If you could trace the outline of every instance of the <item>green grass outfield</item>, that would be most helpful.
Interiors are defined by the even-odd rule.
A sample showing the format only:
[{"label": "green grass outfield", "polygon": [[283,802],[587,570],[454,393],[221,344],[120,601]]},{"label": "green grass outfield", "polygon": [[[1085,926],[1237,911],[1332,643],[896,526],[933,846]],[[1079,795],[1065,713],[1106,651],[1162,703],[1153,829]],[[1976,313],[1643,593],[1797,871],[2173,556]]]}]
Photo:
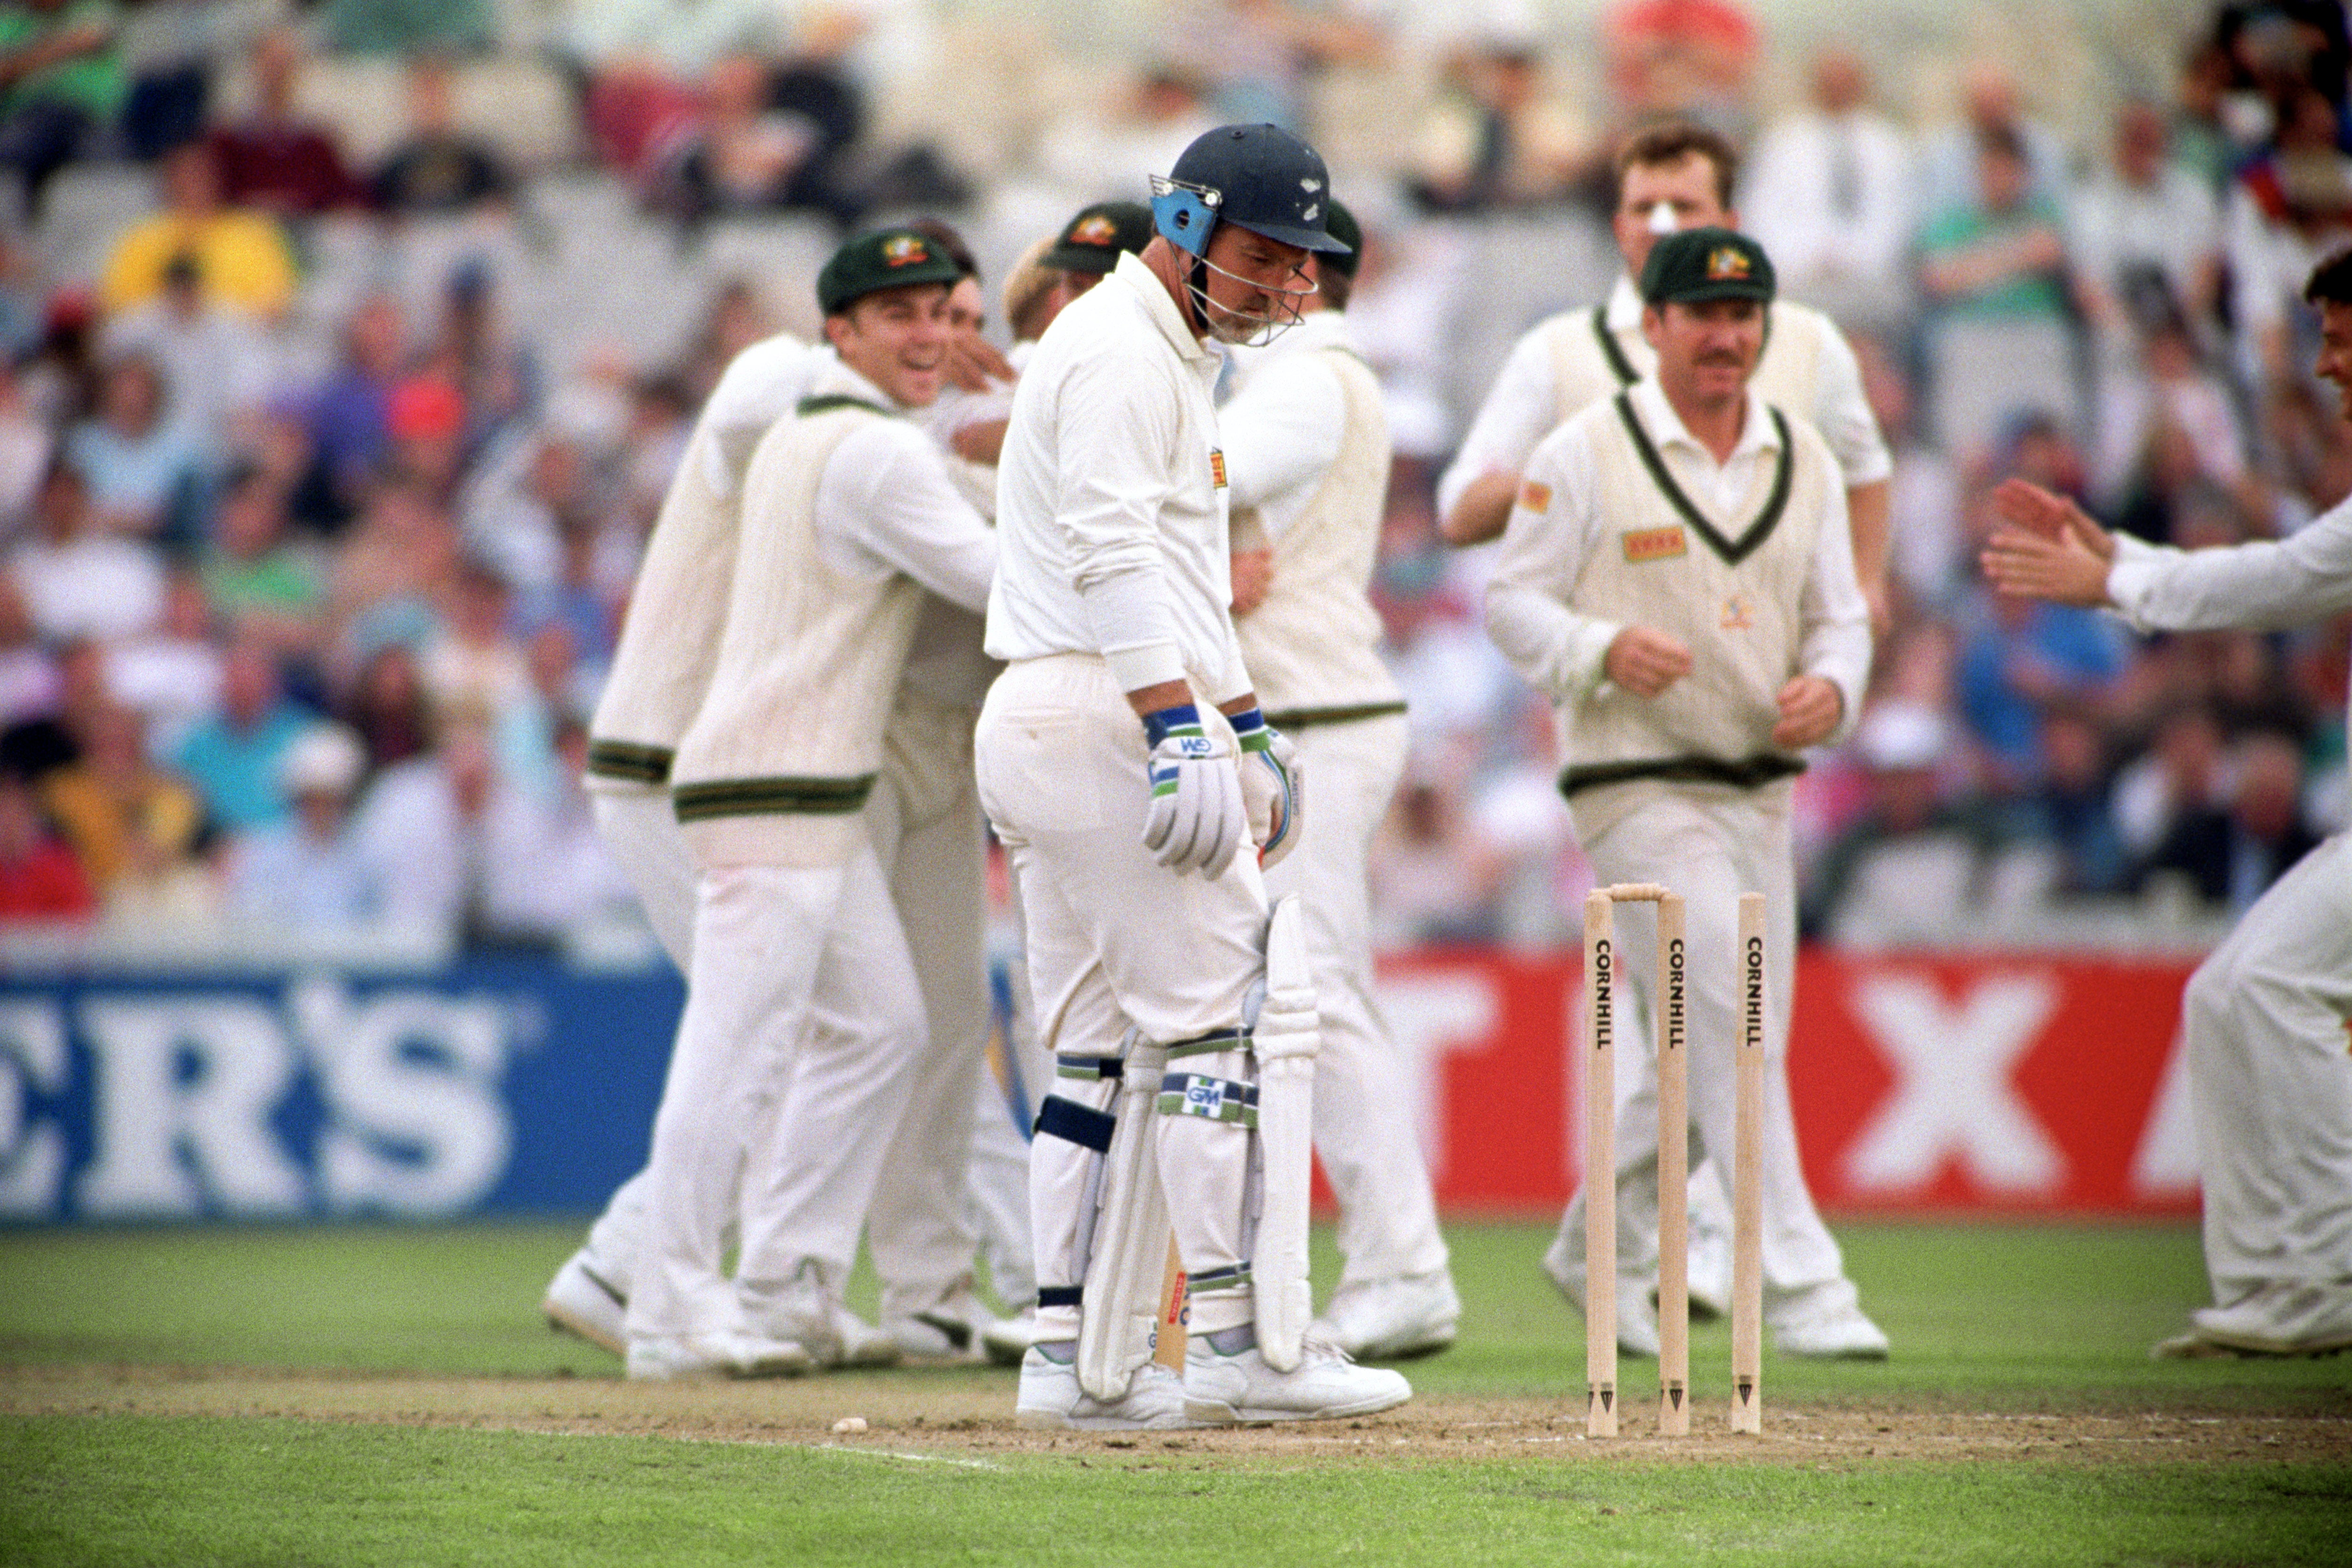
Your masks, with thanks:
[{"label": "green grass outfield", "polygon": [[[574,1226],[0,1231],[0,1563],[2352,1563],[2352,1359],[2151,1363],[2146,1354],[2204,1294],[2193,1228],[1842,1225],[1852,1271],[1895,1348],[1884,1366],[1767,1360],[1765,1443],[1581,1440],[1581,1328],[1535,1270],[1543,1227],[1450,1227],[1466,1311],[1461,1344],[1408,1368],[1420,1397],[1394,1418],[1252,1434],[1033,1442],[1009,1432],[1010,1373],[920,1369],[728,1388],[729,1422],[697,1425],[690,1389],[638,1406],[610,1356],[547,1333],[532,1307],[578,1232]],[[1692,1336],[1697,1423],[1716,1423],[1727,1385],[1727,1333],[1704,1324]],[[570,1419],[589,1408],[684,1437],[604,1435]],[[872,1439],[831,1439],[832,1412],[876,1410]],[[1628,1359],[1620,1374],[1633,1417],[1652,1364]],[[1324,1236],[1318,1279],[1337,1273]]]}]

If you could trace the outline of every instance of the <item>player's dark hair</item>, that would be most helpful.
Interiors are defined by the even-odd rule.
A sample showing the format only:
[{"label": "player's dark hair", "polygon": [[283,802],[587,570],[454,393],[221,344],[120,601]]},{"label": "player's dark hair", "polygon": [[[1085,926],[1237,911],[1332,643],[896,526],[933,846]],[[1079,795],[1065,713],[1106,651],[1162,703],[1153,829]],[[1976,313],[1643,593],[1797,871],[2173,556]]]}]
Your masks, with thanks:
[{"label": "player's dark hair", "polygon": [[2348,247],[2320,262],[2314,269],[2301,293],[2305,301],[2315,306],[2328,304],[2352,305],[2352,247]]},{"label": "player's dark hair", "polygon": [[1328,308],[1335,311],[1343,311],[1348,308],[1355,278],[1337,267],[1318,266],[1318,291]]},{"label": "player's dark hair", "polygon": [[964,276],[979,281],[980,272],[974,254],[959,231],[942,220],[929,215],[909,220],[903,226],[929,239],[940,249]]},{"label": "player's dark hair", "polygon": [[1621,146],[1614,166],[1621,193],[1624,174],[1633,168],[1673,164],[1693,154],[1706,159],[1715,171],[1717,200],[1727,210],[1731,205],[1740,156],[1731,142],[1718,132],[1691,120],[1669,120],[1631,133]]}]

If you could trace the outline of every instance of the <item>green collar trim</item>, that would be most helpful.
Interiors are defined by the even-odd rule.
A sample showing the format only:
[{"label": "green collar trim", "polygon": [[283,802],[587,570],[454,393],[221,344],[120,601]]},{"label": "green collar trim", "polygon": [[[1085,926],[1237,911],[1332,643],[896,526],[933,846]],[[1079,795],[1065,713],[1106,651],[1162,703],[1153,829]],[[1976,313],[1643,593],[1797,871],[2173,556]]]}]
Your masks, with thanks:
[{"label": "green collar trim", "polygon": [[1633,409],[1628,393],[1620,392],[1614,405],[1649,475],[1675,508],[1727,563],[1736,566],[1769,538],[1782,517],[1792,487],[1793,444],[1786,420],[1777,408],[1766,407],[1780,443],[1771,490],[1758,517],[1735,539],[1727,538],[1699,510],[1675,481]]},{"label": "green collar trim", "polygon": [[825,394],[803,398],[796,406],[796,415],[803,417],[846,408],[858,408],[888,417],[897,417],[895,411],[861,397],[849,394]]},{"label": "green collar trim", "polygon": [[1607,306],[1603,305],[1592,308],[1591,319],[1594,334],[1611,370],[1622,386],[1631,386],[1639,380],[1640,376],[1606,325]]}]

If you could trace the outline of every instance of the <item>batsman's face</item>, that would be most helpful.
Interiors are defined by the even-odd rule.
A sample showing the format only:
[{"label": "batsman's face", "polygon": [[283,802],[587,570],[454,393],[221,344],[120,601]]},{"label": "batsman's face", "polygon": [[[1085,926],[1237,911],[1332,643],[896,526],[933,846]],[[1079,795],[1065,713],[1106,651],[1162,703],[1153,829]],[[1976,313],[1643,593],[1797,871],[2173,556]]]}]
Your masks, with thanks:
[{"label": "batsman's face", "polygon": [[826,318],[825,333],[844,362],[904,407],[929,406],[943,385],[946,350],[955,332],[949,286],[933,283],[882,289],[854,301],[846,311]]},{"label": "batsman's face", "polygon": [[1305,267],[1309,252],[1232,225],[1224,225],[1213,235],[1206,257],[1209,265],[1202,294],[1204,322],[1210,335],[1226,343],[1244,343],[1264,332],[1269,321],[1285,325],[1296,320],[1302,303],[1316,287]]},{"label": "batsman's face", "polygon": [[1644,331],[1659,356],[1661,382],[1700,403],[1717,403],[1740,397],[1763,349],[1765,312],[1761,303],[1748,298],[1670,303],[1645,310]]},{"label": "batsman's face", "polygon": [[1661,235],[1703,225],[1738,228],[1737,214],[1723,204],[1717,191],[1717,172],[1711,160],[1694,152],[1674,162],[1629,167],[1622,178],[1618,206],[1612,219],[1612,232],[1630,276],[1638,279],[1653,246]]},{"label": "batsman's face", "polygon": [[2315,373],[2335,384],[2339,393],[2339,417],[2352,421],[2352,305],[2323,303],[2321,308],[2321,342],[2315,368]]}]

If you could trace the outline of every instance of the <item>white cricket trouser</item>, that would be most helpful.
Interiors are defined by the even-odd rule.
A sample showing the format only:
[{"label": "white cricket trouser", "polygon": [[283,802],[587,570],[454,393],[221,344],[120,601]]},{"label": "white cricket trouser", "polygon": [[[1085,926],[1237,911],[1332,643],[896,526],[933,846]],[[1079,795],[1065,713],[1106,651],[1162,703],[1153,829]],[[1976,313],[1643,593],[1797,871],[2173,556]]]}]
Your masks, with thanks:
[{"label": "white cricket trouser", "polygon": [[866,1229],[888,1319],[926,1310],[971,1270],[976,1239],[966,1197],[977,1105],[982,1094],[986,1049],[992,1016],[986,968],[984,845],[972,766],[973,713],[901,689],[885,738],[885,763],[866,810],[868,830],[888,876],[921,988],[929,1037],[909,1083],[904,1116],[885,1162]]},{"label": "white cricket trouser", "polygon": [[[1746,891],[1766,895],[1768,989],[1765,1110],[1760,1132],[1763,1270],[1768,1319],[1776,1302],[1843,1281],[1842,1253],[1811,1204],[1799,1154],[1786,1068],[1794,976],[1796,920],[1792,847],[1786,786],[1760,790],[1638,784],[1645,802],[1584,845],[1598,883],[1658,882],[1684,896],[1686,913],[1688,1098],[1693,1129],[1692,1165],[1708,1154],[1727,1166],[1734,1147],[1738,1012],[1737,900]],[[1657,1129],[1654,1069],[1644,1067],[1653,1087],[1622,1103],[1616,1124],[1618,1250],[1621,1271],[1637,1278],[1655,1273],[1657,1246]],[[1621,904],[1616,911],[1620,986],[1637,996],[1647,1017],[1655,957],[1655,906]],[[1581,1273],[1584,1197],[1580,1190],[1560,1221],[1577,1272]],[[1646,1034],[1619,1033],[1620,1064],[1644,1055],[1654,1044]],[[1814,1294],[1808,1308],[1828,1305]]]},{"label": "white cricket trouser", "polygon": [[[919,991],[872,846],[861,840],[841,867],[715,866],[700,870],[687,1001],[654,1129],[645,1239],[628,1305],[631,1337],[719,1331],[738,1322],[735,1290],[721,1273],[723,1229],[739,1205],[736,1185],[724,1178],[728,1155],[773,1103],[773,1119],[751,1148],[740,1185],[741,1283],[754,1296],[782,1286],[806,1260],[819,1263],[835,1286],[845,1277],[924,1030]],[[862,994],[866,1004],[847,1015],[826,998]]]},{"label": "white cricket trouser", "polygon": [[1307,805],[1300,843],[1264,874],[1269,900],[1298,893],[1303,905],[1321,1025],[1312,1103],[1315,1148],[1339,1203],[1339,1245],[1344,1260],[1343,1283],[1442,1270],[1448,1259],[1407,1092],[1405,1063],[1377,1003],[1370,939],[1369,850],[1406,765],[1408,726],[1402,715],[1298,727],[1288,732],[1303,760]]},{"label": "white cricket trouser", "polygon": [[2256,1287],[2274,1283],[2352,1283],[2352,1054],[2347,1054],[2347,1019],[2352,1019],[2352,832],[2337,832],[2315,848],[2260,898],[2189,980],[2184,1000],[2184,1030],[2202,1183],[2204,1249],[2215,1302],[2228,1305]]},{"label": "white cricket trouser", "polygon": [[[992,686],[976,732],[981,800],[1010,857],[1024,915],[1026,956],[1041,1048],[1051,1054],[1117,1057],[1129,1024],[1153,1042],[1172,1043],[1241,1028],[1248,988],[1263,975],[1267,905],[1263,880],[1246,845],[1220,876],[1181,875],[1158,864],[1141,844],[1150,800],[1144,731],[1106,663],[1095,655],[1065,654],[1013,663]],[[1154,1149],[1184,1269],[1196,1277],[1243,1263],[1249,1140],[1237,1124],[1178,1114],[1155,1117]],[[1030,1195],[1039,1287],[1066,1289],[1082,1283],[1076,1249],[1090,1152],[1042,1134],[1032,1146]],[[1253,1310],[1246,1289],[1202,1291],[1192,1305],[1195,1332],[1213,1332],[1250,1321]],[[1254,1076],[1244,1051],[1184,1057],[1184,1071],[1239,1082]],[[1113,1104],[1118,1083],[1058,1078],[1051,1092],[1102,1111]],[[1077,1308],[1041,1307],[1040,1330],[1052,1339],[1076,1334]],[[1221,715],[1202,703],[1203,724],[1231,740]]]},{"label": "white cricket trouser", "polygon": [[[600,784],[589,795],[598,836],[636,894],[652,930],[682,975],[690,972],[695,903],[694,870],[691,858],[667,789]],[[643,1169],[617,1188],[591,1228],[586,1249],[597,1274],[625,1297],[629,1293],[645,1230],[649,1187]],[[726,1178],[730,1185],[740,1176],[740,1147],[728,1156]]]}]

